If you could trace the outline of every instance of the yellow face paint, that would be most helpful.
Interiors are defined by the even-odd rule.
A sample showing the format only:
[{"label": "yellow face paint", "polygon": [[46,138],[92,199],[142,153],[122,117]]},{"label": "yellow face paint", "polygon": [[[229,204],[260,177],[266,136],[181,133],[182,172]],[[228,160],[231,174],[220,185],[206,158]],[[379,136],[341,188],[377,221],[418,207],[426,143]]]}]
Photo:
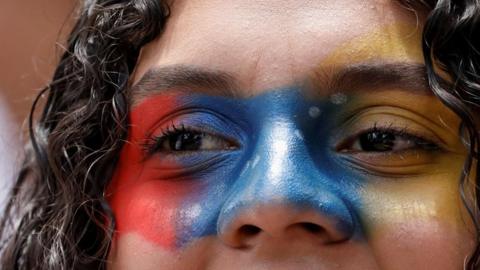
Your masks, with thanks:
[{"label": "yellow face paint", "polygon": [[423,56],[421,46],[421,26],[401,23],[396,23],[387,26],[381,27],[369,33],[353,39],[336,49],[321,63],[321,67],[333,67],[341,65],[382,60],[387,61],[404,62],[423,63]]},{"label": "yellow face paint", "polygon": [[[387,106],[387,114],[372,114],[376,121],[380,122],[395,115],[395,124],[408,125],[409,121],[430,132],[434,133],[445,140],[447,150],[427,159],[430,163],[417,168],[414,174],[407,173],[401,178],[402,166],[409,163],[408,159],[420,159],[411,155],[400,162],[384,161],[383,163],[398,175],[394,177],[371,175],[360,195],[363,207],[360,218],[366,234],[367,240],[375,242],[379,239],[403,238],[408,239],[410,233],[419,233],[414,238],[421,239],[423,234],[426,239],[433,234],[433,238],[465,233],[470,222],[459,194],[459,181],[466,155],[465,149],[458,137],[459,118],[439,101],[436,97],[411,94],[393,89],[380,89],[356,96],[350,110],[358,110],[362,107],[377,106]],[[396,23],[378,28],[366,34],[353,39],[333,51],[319,66],[319,70],[331,70],[350,65],[377,62],[423,64],[423,56],[421,44],[422,26],[402,23]],[[411,114],[404,114],[407,110]],[[415,245],[415,240],[410,243]]]},{"label": "yellow face paint", "polygon": [[[439,222],[448,224],[448,226],[456,227],[462,222],[463,218],[459,210],[462,206],[458,190],[458,182],[451,179],[459,179],[459,173],[457,169],[461,168],[462,162],[461,158],[456,160],[450,160],[450,164],[442,164],[448,168],[451,172],[444,172],[427,176],[408,177],[404,179],[386,179],[376,180],[366,186],[362,193],[362,199],[364,207],[364,225],[368,234],[377,234],[391,230],[395,226],[399,226],[411,223],[426,222]],[[445,159],[442,163],[447,162]]]}]

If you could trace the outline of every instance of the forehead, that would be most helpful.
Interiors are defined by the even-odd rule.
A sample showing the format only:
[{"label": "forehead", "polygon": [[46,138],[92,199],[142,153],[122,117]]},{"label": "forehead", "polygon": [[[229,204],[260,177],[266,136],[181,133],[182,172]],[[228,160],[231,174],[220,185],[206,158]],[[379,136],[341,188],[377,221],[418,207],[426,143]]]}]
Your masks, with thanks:
[{"label": "forehead", "polygon": [[324,0],[314,1],[284,0],[280,1],[218,0],[177,0],[171,4],[171,14],[163,34],[158,38],[143,48],[131,83],[138,82],[150,69],[173,65],[188,65],[211,70],[220,70],[232,75],[240,84],[239,89],[248,89],[255,92],[288,85],[301,79],[310,73],[320,69],[326,70],[354,63],[387,61],[422,63],[420,47],[421,25],[418,15],[402,6],[397,1],[385,0]]}]

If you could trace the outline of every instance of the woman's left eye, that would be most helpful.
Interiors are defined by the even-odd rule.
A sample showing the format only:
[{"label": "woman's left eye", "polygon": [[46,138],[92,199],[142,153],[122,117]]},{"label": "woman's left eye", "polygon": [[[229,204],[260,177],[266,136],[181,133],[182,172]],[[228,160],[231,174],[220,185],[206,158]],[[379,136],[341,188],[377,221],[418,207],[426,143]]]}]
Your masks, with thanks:
[{"label": "woman's left eye", "polygon": [[161,152],[183,152],[206,151],[213,151],[232,150],[237,148],[236,144],[227,139],[217,135],[201,131],[193,130],[184,127],[180,128],[173,127],[162,133],[162,135],[153,139],[153,144],[149,150],[150,153]]},{"label": "woman's left eye", "polygon": [[374,128],[374,129],[364,132],[358,135],[345,145],[344,145],[338,150],[345,152],[400,152],[414,149],[431,150],[435,150],[439,148],[436,144],[425,139],[407,133],[402,131],[390,130],[382,130]]}]

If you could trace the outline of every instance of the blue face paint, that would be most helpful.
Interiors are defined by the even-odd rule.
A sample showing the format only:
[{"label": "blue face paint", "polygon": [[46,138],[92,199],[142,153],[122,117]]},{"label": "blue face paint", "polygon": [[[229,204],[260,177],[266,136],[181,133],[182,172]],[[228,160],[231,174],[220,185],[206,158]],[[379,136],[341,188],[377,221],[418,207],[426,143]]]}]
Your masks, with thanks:
[{"label": "blue face paint", "polygon": [[[312,209],[336,221],[339,229],[353,235],[357,224],[355,207],[359,207],[359,199],[356,194],[361,185],[360,176],[336,160],[330,138],[333,125],[340,105],[334,104],[330,100],[319,102],[307,101],[301,94],[300,89],[284,89],[267,93],[250,99],[238,100],[215,97],[195,96],[190,99],[196,106],[210,108],[222,115],[228,115],[232,122],[237,124],[241,134],[238,138],[241,148],[230,153],[221,153],[225,161],[210,172],[195,177],[208,183],[195,199],[187,199],[181,208],[186,209],[192,205],[198,205],[196,216],[189,220],[188,215],[178,217],[179,232],[178,245],[182,246],[196,238],[208,235],[213,235],[225,229],[239,213],[251,207],[272,203],[284,203],[303,209]],[[232,129],[227,124],[219,134],[229,134]]]}]

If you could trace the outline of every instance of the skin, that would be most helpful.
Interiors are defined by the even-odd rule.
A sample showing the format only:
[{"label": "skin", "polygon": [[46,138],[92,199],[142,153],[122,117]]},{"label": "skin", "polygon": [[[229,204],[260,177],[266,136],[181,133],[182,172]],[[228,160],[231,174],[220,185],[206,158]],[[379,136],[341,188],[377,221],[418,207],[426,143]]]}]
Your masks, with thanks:
[{"label": "skin", "polygon": [[[436,99],[420,81],[409,83],[422,73],[403,73],[393,68],[398,66],[421,67],[420,33],[422,18],[391,1],[241,1],[198,0],[173,2],[165,33],[144,48],[131,81],[132,93],[129,134],[107,193],[116,217],[116,232],[109,260],[110,269],[460,269],[473,246],[472,227],[460,200],[457,185],[466,154],[457,134],[460,120]],[[371,152],[358,148],[358,133],[375,127],[403,130],[396,138],[406,146],[399,151]],[[205,149],[192,151],[172,151],[169,147],[172,138],[165,135],[183,129],[204,131]],[[374,67],[374,76],[386,71],[401,77],[383,81],[364,72],[356,80],[351,73],[339,81],[338,75],[353,66]],[[189,74],[204,71],[192,82],[160,82],[162,78]],[[413,134],[437,145],[435,150],[413,144],[406,134]],[[220,79],[205,84],[204,76],[221,72]]]}]

